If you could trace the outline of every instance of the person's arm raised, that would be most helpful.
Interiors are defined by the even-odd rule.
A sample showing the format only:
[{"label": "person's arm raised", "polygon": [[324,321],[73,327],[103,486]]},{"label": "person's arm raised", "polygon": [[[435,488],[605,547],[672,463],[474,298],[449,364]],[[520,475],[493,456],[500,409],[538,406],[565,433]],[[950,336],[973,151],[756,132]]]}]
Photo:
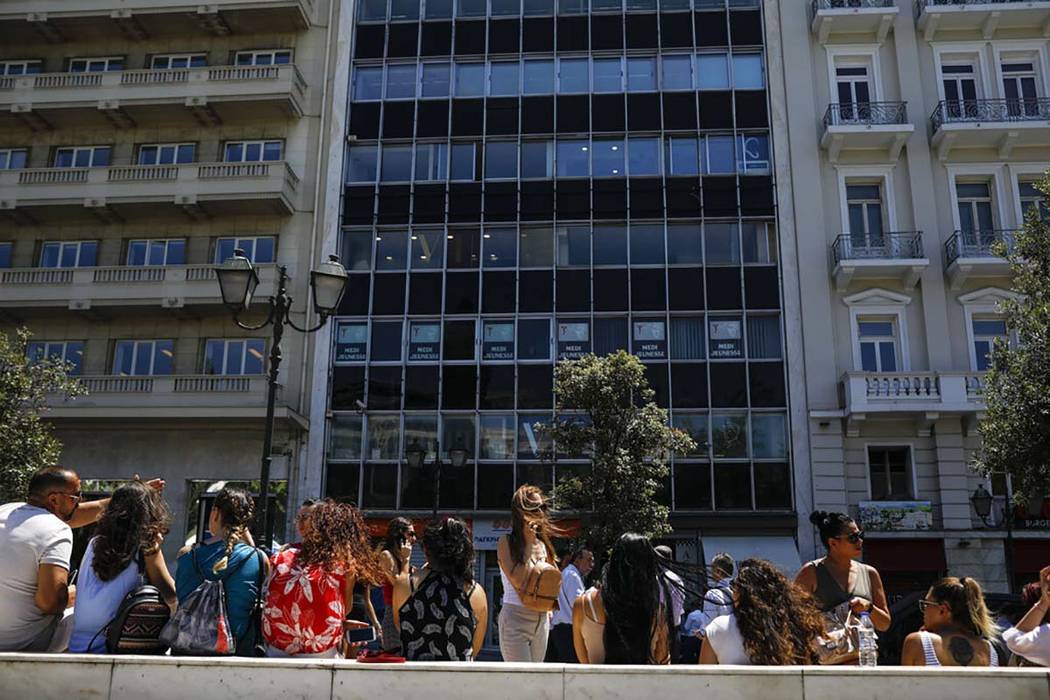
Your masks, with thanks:
[{"label": "person's arm raised", "polygon": [[161,547],[164,538],[159,534],[156,543],[152,549],[143,552],[143,556],[147,577],[152,585],[156,586],[165,602],[172,607],[176,606],[177,599],[174,579],[168,569]]}]

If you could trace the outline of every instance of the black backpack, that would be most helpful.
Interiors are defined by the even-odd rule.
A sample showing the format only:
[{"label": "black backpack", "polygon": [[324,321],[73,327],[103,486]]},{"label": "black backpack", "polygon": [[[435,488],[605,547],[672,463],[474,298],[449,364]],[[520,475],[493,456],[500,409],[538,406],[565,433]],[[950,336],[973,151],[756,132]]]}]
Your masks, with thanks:
[{"label": "black backpack", "polygon": [[156,587],[145,583],[145,562],[140,552],[135,559],[141,574],[142,583],[127,594],[121,603],[114,618],[94,636],[88,646],[89,651],[99,635],[105,634],[107,654],[121,654],[164,655],[168,650],[168,645],[160,641],[160,633],[170,618],[172,612]]}]

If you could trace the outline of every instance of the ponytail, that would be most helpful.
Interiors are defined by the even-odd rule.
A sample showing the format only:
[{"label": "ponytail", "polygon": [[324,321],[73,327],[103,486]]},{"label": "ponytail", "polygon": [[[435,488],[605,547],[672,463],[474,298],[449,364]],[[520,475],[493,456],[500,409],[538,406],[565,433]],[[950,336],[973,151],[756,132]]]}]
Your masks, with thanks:
[{"label": "ponytail", "polygon": [[237,542],[243,540],[248,526],[254,517],[254,503],[252,497],[245,490],[232,487],[224,487],[216,497],[212,508],[217,509],[226,532],[224,537],[225,547],[223,556],[215,562],[211,570],[215,575],[222,571],[228,566],[230,557]]},{"label": "ponytail", "polygon": [[953,621],[975,636],[991,640],[1000,632],[987,608],[981,587],[977,580],[971,577],[964,576],[960,578],[951,577],[945,578],[935,584],[930,590],[930,596],[937,602],[946,604],[951,612]]}]

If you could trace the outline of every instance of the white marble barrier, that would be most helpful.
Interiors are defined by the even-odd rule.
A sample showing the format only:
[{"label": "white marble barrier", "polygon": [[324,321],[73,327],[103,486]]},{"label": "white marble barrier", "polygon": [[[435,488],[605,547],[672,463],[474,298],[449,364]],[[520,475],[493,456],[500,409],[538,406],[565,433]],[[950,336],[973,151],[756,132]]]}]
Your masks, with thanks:
[{"label": "white marble barrier", "polygon": [[694,698],[785,700],[908,700],[916,698],[999,700],[1050,700],[1050,669],[934,669],[887,667],[872,670],[855,668],[707,666],[637,667],[506,664],[502,663],[371,665],[339,660],[218,659],[212,658],[20,654],[0,653],[0,698],[27,700],[147,700],[224,698],[229,700],[278,698],[282,700],[483,700],[632,700]]}]

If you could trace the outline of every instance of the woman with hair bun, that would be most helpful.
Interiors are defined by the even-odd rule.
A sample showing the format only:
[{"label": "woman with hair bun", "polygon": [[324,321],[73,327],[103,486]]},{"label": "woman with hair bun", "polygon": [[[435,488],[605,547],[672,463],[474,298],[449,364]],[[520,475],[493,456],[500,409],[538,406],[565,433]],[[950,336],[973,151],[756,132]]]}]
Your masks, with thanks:
[{"label": "woman with hair bun", "polygon": [[488,608],[485,590],[474,581],[474,552],[472,536],[465,523],[458,518],[448,517],[427,526],[423,536],[423,548],[427,563],[414,573],[402,572],[394,584],[393,605],[404,656],[409,661],[472,661],[481,649],[487,625]]},{"label": "woman with hair bun", "polygon": [[824,557],[808,563],[800,570],[794,582],[806,592],[812,594],[822,612],[833,612],[845,603],[854,614],[868,612],[877,631],[886,631],[890,628],[891,618],[881,578],[873,566],[856,561],[862,554],[864,533],[850,517],[842,513],[821,511],[814,511],[810,516],[810,520],[818,529],[820,539],[828,551]]},{"label": "woman with hair bun", "polygon": [[999,666],[998,657],[992,642],[998,630],[985,604],[981,587],[975,579],[968,577],[949,577],[940,580],[930,588],[925,598],[918,602],[923,615],[923,627],[921,631],[910,634],[905,640],[902,651],[902,666]]}]

